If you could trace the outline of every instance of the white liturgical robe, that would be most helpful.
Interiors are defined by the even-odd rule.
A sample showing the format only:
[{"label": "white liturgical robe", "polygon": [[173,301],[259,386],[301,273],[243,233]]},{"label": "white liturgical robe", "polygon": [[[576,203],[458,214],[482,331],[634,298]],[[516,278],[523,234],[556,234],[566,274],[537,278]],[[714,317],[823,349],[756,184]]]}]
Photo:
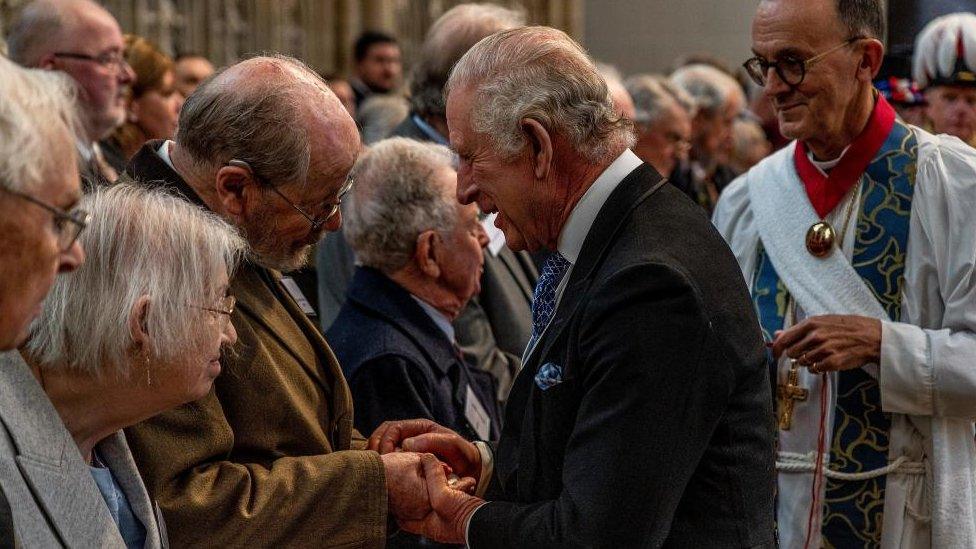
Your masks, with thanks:
[{"label": "white liturgical robe", "polygon": [[[879,365],[864,365],[867,372],[879,380],[882,410],[892,414],[889,438],[889,465],[901,459],[902,465],[887,475],[881,547],[976,547],[976,445],[973,426],[976,419],[976,151],[954,137],[933,136],[919,129],[917,174],[910,216],[901,322],[891,321],[851,265],[858,201],[840,253],[819,260],[808,253],[803,243],[809,226],[820,220],[811,205],[794,164],[794,143],[763,161],[724,190],[712,220],[729,243],[751,288],[760,238],[767,255],[797,306],[797,321],[809,316],[836,314],[867,316],[882,319],[881,361]],[[782,547],[802,547],[807,533],[807,519],[811,501],[812,467],[796,472],[795,456],[816,453],[820,416],[820,377],[801,368],[799,384],[809,390],[807,401],[797,402],[790,431],[779,431],[777,519]],[[860,200],[858,187],[826,217],[839,232],[845,221],[849,200]],[[828,378],[827,445],[829,450],[836,374]],[[820,511],[815,514],[811,546],[819,547]],[[787,364],[784,359],[779,365],[780,384]]]}]

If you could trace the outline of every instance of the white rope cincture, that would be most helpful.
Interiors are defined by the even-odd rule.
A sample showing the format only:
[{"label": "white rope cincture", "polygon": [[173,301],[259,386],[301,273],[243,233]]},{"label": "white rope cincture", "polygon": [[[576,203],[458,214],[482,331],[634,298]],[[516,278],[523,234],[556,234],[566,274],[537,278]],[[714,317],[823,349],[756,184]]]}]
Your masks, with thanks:
[{"label": "white rope cincture", "polygon": [[[823,473],[825,477],[833,480],[856,481],[871,479],[890,474],[911,475],[925,475],[925,466],[923,462],[911,462],[907,456],[902,455],[884,467],[872,470],[855,473],[848,473],[831,470],[829,466],[829,455],[824,454],[823,465]],[[785,452],[778,452],[778,457],[776,463],[777,470],[784,473],[812,473],[815,469],[815,460],[816,452],[810,452],[805,454]]]}]

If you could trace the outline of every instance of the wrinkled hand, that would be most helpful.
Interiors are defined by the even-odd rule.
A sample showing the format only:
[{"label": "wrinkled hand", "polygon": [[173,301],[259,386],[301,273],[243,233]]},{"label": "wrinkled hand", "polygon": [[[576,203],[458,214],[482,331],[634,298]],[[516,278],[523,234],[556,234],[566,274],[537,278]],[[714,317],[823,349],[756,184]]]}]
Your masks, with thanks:
[{"label": "wrinkled hand", "polygon": [[377,451],[381,454],[386,454],[399,449],[410,452],[432,453],[449,465],[453,472],[462,477],[469,477],[479,481],[481,472],[481,454],[474,445],[453,431],[427,419],[416,419],[403,421],[385,422],[378,427],[369,439],[368,448]]},{"label": "wrinkled hand", "polygon": [[388,498],[389,512],[399,518],[419,519],[428,515],[431,509],[427,489],[427,483],[423,477],[423,468],[421,462],[421,454],[404,452],[396,452],[380,456],[384,466]]},{"label": "wrinkled hand", "polygon": [[809,368],[811,372],[818,373],[858,368],[870,363],[880,363],[881,331],[881,322],[876,319],[859,316],[833,315],[810,317],[787,330],[777,332],[772,346],[773,354],[777,359],[784,354]]},{"label": "wrinkled hand", "polygon": [[417,519],[398,519],[401,529],[444,543],[465,544],[465,529],[470,515],[485,501],[449,486],[444,464],[431,454],[423,454],[421,460],[432,510],[424,517]]}]

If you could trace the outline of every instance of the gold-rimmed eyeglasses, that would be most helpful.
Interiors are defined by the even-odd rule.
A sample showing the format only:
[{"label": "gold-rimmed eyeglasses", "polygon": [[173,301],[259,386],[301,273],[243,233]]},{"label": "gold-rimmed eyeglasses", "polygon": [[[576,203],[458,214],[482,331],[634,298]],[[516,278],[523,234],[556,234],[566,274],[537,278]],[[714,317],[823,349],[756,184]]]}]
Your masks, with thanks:
[{"label": "gold-rimmed eyeglasses", "polygon": [[65,252],[70,249],[83,231],[87,227],[90,220],[90,214],[85,210],[78,208],[67,211],[47,203],[28,194],[10,189],[0,183],[0,190],[40,207],[52,214],[60,251]]},{"label": "gold-rimmed eyeglasses", "polygon": [[312,216],[282,193],[278,188],[272,185],[257,174],[250,164],[245,161],[236,159],[228,160],[228,165],[244,169],[250,172],[257,182],[264,187],[269,188],[296,211],[306,219],[311,225],[311,232],[316,232],[339,212],[341,202],[344,197],[351,189],[354,183],[354,179],[348,176],[343,186],[337,194],[336,200],[325,204],[325,209],[316,216]]}]

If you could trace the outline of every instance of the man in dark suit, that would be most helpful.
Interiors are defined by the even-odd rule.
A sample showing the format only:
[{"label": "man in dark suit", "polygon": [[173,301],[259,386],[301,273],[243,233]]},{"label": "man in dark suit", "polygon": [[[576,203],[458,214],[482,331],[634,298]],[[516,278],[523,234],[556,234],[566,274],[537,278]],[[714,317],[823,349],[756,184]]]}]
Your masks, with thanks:
[{"label": "man in dark suit", "polygon": [[560,31],[539,26],[496,33],[471,49],[456,66],[446,88],[451,143],[459,155],[458,196],[462,203],[477,202],[483,211],[494,212],[511,248],[552,249],[535,291],[533,337],[508,401],[501,440],[490,453],[425,420],[381,425],[369,443],[380,450],[430,451],[443,457],[458,474],[478,479],[478,497],[449,488],[438,460],[426,455],[424,465],[433,511],[421,521],[401,521],[403,527],[443,541],[465,542],[471,547],[773,547],[773,423],[765,352],[749,295],[732,254],[702,212],[628,149],[634,140],[631,125],[613,113],[606,85],[581,47]]},{"label": "man in dark suit", "polygon": [[[524,252],[514,252],[504,246],[504,236],[489,220],[485,224],[491,240],[486,252],[481,294],[473,297],[454,323],[458,341],[467,359],[493,375],[498,382],[498,400],[505,400],[531,332],[531,299],[538,272],[530,256]],[[461,4],[444,13],[432,26],[427,35],[411,79],[411,113],[390,135],[447,145],[447,131],[442,90],[451,69],[465,52],[482,38],[498,31],[524,25],[522,13],[499,6],[484,4]],[[329,235],[320,245],[317,257],[319,268],[319,300],[324,329],[328,328],[345,298],[345,290],[352,276],[352,254],[341,232]]]},{"label": "man in dark suit", "polygon": [[497,440],[500,427],[492,376],[468,365],[458,351],[451,322],[478,290],[483,257],[482,249],[488,242],[475,205],[460,206],[454,197],[456,176],[447,147],[401,138],[391,138],[375,144],[360,159],[352,175],[357,182],[345,214],[346,233],[362,264],[355,272],[346,303],[327,335],[350,385],[356,410],[355,426],[363,432],[372,432],[382,421],[423,417],[448,427],[471,440]]},{"label": "man in dark suit", "polygon": [[389,513],[423,508],[426,504],[414,454],[392,461],[364,449],[365,440],[353,427],[353,407],[349,389],[331,349],[308,317],[303,297],[280,273],[300,266],[322,233],[339,227],[338,204],[349,187],[347,177],[360,149],[354,122],[322,80],[299,61],[283,57],[256,57],[232,66],[201,85],[183,106],[176,141],[149,141],[130,162],[129,173],[150,185],[163,185],[238,227],[247,239],[252,253],[230,280],[230,293],[238,299],[232,320],[239,336],[234,348],[221,359],[223,372],[205,398],[162,414],[125,431],[148,489],[162,506],[174,546],[298,546],[325,539],[332,545],[379,548],[385,545]]}]

